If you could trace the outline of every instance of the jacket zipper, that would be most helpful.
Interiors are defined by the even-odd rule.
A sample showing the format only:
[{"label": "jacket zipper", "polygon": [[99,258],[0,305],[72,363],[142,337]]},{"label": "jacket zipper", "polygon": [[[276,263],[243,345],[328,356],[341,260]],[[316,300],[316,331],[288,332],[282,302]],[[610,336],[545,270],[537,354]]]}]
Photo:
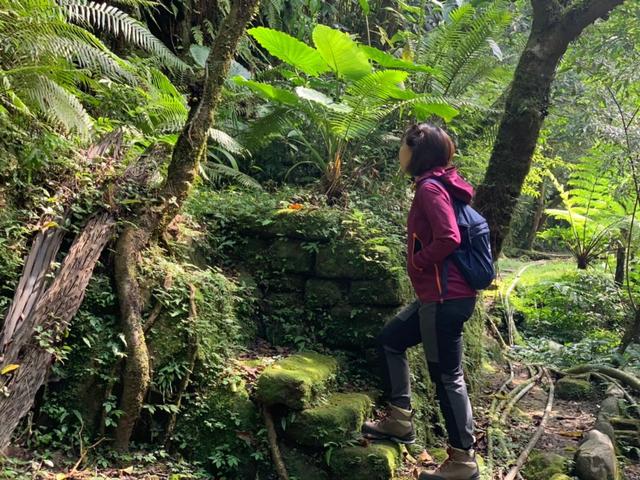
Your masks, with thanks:
[{"label": "jacket zipper", "polygon": [[415,269],[422,272],[424,270],[423,269],[416,266],[415,263],[414,258],[414,254],[416,242],[416,240],[420,240],[419,239],[415,232],[413,234],[411,252],[411,263],[414,268]]},{"label": "jacket zipper", "polygon": [[437,264],[434,264],[435,273],[436,281],[437,288],[440,296],[440,303],[444,302],[443,294],[441,285],[440,274],[439,269]]}]

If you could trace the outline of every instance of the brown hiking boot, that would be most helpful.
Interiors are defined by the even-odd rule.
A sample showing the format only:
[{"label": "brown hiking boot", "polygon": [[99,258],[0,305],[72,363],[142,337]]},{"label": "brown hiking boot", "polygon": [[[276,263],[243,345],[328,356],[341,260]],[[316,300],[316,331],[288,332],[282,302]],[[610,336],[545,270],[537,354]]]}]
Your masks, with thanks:
[{"label": "brown hiking boot", "polygon": [[411,444],[415,442],[415,432],[413,424],[413,411],[403,409],[392,404],[389,404],[385,415],[380,419],[376,421],[369,421],[365,422],[362,428],[362,433],[365,438],[372,439],[386,439],[403,444]]},{"label": "brown hiking boot", "polygon": [[474,449],[466,450],[458,449],[451,447],[448,450],[448,457],[435,471],[429,472],[424,472],[420,473],[418,480],[480,480],[480,475],[476,458]]}]

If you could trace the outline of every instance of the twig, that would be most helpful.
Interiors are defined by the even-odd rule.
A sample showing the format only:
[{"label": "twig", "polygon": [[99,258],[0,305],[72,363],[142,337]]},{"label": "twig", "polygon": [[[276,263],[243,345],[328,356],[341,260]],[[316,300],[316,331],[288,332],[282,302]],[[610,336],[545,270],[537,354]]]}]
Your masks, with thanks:
[{"label": "twig", "polygon": [[549,384],[549,392],[548,401],[541,421],[534,435],[526,447],[522,452],[518,458],[516,465],[513,466],[505,478],[505,480],[515,480],[520,470],[525,463],[529,455],[544,432],[545,427],[552,410],[554,398],[555,386],[553,381],[547,370],[543,368],[543,372],[547,379]]},{"label": "twig", "polygon": [[262,411],[267,429],[267,434],[273,461],[276,472],[280,480],[290,480],[283,460],[280,451],[277,441],[277,435],[272,415],[267,406],[263,405]]}]

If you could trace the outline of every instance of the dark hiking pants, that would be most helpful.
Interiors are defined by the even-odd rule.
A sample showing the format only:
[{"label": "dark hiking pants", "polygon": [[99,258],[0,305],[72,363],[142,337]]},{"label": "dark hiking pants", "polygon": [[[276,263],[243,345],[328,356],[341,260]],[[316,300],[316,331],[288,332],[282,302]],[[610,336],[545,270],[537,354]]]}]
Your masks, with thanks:
[{"label": "dark hiking pants", "polygon": [[475,306],[475,298],[445,300],[441,303],[421,303],[416,301],[403,309],[384,327],[378,338],[379,351],[386,360],[385,378],[391,403],[401,408],[410,409],[411,390],[409,366],[406,352],[408,348],[422,343],[427,361],[430,377],[436,388],[436,393],[445,422],[450,444],[455,448],[464,449],[472,448],[474,441],[472,411],[462,370],[463,332],[464,323],[471,317]]}]

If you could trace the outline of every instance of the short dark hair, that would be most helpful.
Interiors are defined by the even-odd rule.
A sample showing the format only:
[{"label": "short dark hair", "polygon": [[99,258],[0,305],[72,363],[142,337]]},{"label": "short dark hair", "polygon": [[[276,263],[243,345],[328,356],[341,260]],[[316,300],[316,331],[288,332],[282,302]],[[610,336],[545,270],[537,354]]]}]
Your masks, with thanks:
[{"label": "short dark hair", "polygon": [[403,142],[412,150],[412,156],[408,168],[408,173],[415,177],[419,176],[432,169],[438,167],[446,167],[450,165],[455,152],[455,146],[449,135],[440,127],[427,123],[421,123],[410,126],[406,131],[403,138]]}]

